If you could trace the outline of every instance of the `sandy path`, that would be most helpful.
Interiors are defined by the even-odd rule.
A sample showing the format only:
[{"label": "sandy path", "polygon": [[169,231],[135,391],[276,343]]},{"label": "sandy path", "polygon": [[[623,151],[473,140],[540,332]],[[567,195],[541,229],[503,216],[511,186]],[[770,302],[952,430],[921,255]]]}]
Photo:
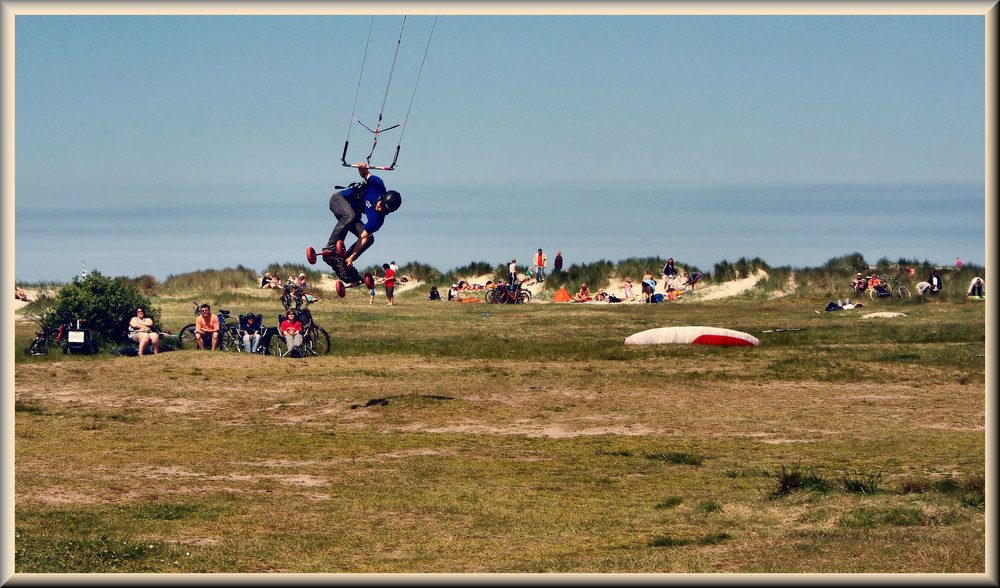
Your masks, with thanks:
[{"label": "sandy path", "polygon": [[704,301],[721,299],[738,295],[752,288],[760,281],[768,278],[768,274],[763,270],[759,269],[754,275],[744,278],[706,287],[702,289],[697,289],[691,293],[685,294],[684,298],[693,297]]}]

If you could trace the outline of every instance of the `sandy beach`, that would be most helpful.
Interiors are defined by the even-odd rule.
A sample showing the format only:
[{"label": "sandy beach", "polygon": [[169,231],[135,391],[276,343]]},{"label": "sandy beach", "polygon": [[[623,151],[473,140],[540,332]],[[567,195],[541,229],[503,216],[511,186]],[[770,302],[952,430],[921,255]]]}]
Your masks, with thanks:
[{"label": "sandy beach", "polygon": [[[709,285],[684,294],[674,302],[689,302],[718,300],[739,295],[755,286],[760,280],[767,279],[767,273],[759,269],[756,274],[745,278],[722,283]],[[394,294],[398,295],[424,285],[424,281],[408,279],[405,283],[398,279]],[[537,299],[545,284],[532,281],[527,282],[526,287],[532,294],[532,303],[550,303],[552,301]],[[625,298],[624,289],[620,281],[604,285],[605,291],[620,298]],[[325,274],[319,283],[320,288],[329,292],[335,291],[336,276]],[[491,274],[461,278],[470,283],[484,285],[491,279]],[[18,311],[29,303],[15,299],[13,306],[16,320],[30,320]],[[37,290],[25,288],[25,292],[30,300],[35,300],[41,293]],[[446,296],[449,285],[444,284],[439,286],[442,296]],[[384,298],[384,289],[379,284],[376,289],[377,296]],[[585,304],[606,304],[606,302],[590,301]],[[272,291],[258,290],[263,295],[270,295]],[[658,280],[658,284],[662,284],[662,280]],[[639,290],[635,287],[633,293]],[[467,291],[473,293],[478,291]]]}]

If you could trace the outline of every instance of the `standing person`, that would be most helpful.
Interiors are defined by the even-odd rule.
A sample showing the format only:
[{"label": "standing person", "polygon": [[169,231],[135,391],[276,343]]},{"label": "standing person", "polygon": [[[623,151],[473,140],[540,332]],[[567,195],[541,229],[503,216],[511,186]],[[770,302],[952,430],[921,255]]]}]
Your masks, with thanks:
[{"label": "standing person", "polygon": [[296,357],[301,356],[301,347],[303,343],[302,334],[302,325],[296,318],[295,312],[289,308],[286,314],[286,319],[281,324],[279,328],[281,333],[284,337],[291,356]]},{"label": "standing person", "polygon": [[563,265],[563,259],[561,253],[558,249],[556,255],[554,259],[554,267],[557,272],[561,272]]},{"label": "standing person", "polygon": [[668,277],[677,275],[677,272],[674,266],[674,262],[673,258],[668,258],[668,259],[663,269],[663,274]]},{"label": "standing person", "polygon": [[216,315],[212,314],[210,305],[206,303],[200,306],[200,313],[195,322],[195,336],[199,350],[204,350],[206,346],[205,338],[210,338],[210,349],[214,351],[218,346],[220,331],[219,319]]},{"label": "standing person", "polygon": [[[387,215],[397,210],[401,203],[400,193],[391,190],[387,191],[381,178],[370,173],[367,163],[358,163],[358,169],[362,182],[335,193],[330,197],[329,208],[338,220],[322,253],[323,260],[336,270],[337,259],[343,259],[344,268],[350,268],[353,264],[374,242],[374,235],[382,226]],[[357,241],[347,250],[343,240],[349,232],[357,236]],[[363,212],[366,222],[360,221]]]},{"label": "standing person", "polygon": [[547,258],[540,247],[534,257],[534,262],[536,269],[536,273],[535,277],[537,282],[544,282],[544,273],[547,263]]},{"label": "standing person", "polygon": [[956,264],[955,264],[957,268],[961,268],[964,265],[960,257],[956,257]]},{"label": "standing person", "polygon": [[508,267],[509,273],[509,279],[510,285],[512,288],[517,280],[516,258],[512,258],[510,262]]},{"label": "standing person", "polygon": [[129,324],[129,338],[136,342],[139,346],[138,355],[142,356],[147,345],[152,345],[154,354],[159,354],[159,335],[154,329],[154,322],[152,318],[146,316],[144,308],[140,307],[136,311],[136,316],[132,317]]},{"label": "standing person", "polygon": [[632,288],[632,280],[630,276],[625,278],[623,285],[624,292],[624,296],[626,301],[630,301],[633,297]]},{"label": "standing person", "polygon": [[398,271],[398,267],[395,261],[390,261],[389,265],[391,269],[392,269],[394,273]]},{"label": "standing person", "polygon": [[386,294],[388,301],[387,305],[394,306],[394,299],[393,295],[395,280],[395,272],[389,264],[383,264],[383,268],[385,271],[384,285]]}]

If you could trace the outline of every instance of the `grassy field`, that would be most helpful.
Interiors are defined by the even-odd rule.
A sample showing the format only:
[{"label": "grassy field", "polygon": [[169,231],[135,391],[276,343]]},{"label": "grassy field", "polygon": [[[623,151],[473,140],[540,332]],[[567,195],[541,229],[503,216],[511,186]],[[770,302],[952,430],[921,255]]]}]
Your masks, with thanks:
[{"label": "grassy field", "polygon": [[[366,291],[314,305],[314,319],[331,333],[334,348],[328,356],[298,359],[180,350],[151,357],[24,355],[34,324],[17,322],[15,372],[15,572],[704,573],[985,573],[986,313],[982,303],[907,301],[874,302],[854,311],[815,313],[829,301],[818,297],[768,300],[756,295],[703,303],[494,305],[430,302],[422,289],[399,294],[396,306],[369,305]],[[742,330],[762,340],[758,348],[691,346],[624,347],[625,336],[650,327],[703,324]],[[278,302],[251,293],[231,295],[212,308],[264,312],[266,326],[275,324]],[[191,322],[191,295],[155,299],[168,329]],[[889,310],[906,316],[864,319],[864,313]]]}]

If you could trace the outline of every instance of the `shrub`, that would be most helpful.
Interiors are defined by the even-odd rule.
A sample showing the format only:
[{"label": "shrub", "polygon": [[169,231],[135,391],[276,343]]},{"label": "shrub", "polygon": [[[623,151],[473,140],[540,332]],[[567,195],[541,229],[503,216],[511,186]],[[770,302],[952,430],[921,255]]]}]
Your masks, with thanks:
[{"label": "shrub", "polygon": [[858,471],[843,470],[845,471],[840,475],[839,480],[845,491],[854,493],[869,494],[874,494],[881,491],[880,486],[884,478],[884,474],[880,471],[876,472]]},{"label": "shrub", "polygon": [[41,313],[40,320],[45,327],[52,327],[65,323],[74,323],[78,319],[86,319],[85,327],[91,330],[99,347],[101,342],[120,341],[124,339],[123,334],[137,307],[144,307],[148,316],[154,320],[154,325],[157,330],[163,329],[160,320],[160,308],[151,306],[149,298],[141,292],[138,286],[125,278],[110,279],[94,269],[83,280],[78,276],[60,288],[52,306]]},{"label": "shrub", "polygon": [[798,465],[790,469],[783,465],[779,472],[772,474],[777,483],[777,487],[768,494],[769,498],[773,499],[782,497],[796,490],[812,490],[822,492],[827,492],[830,488],[830,483],[824,478],[811,469],[806,471],[799,469]]},{"label": "shrub", "polygon": [[441,277],[441,273],[430,265],[415,261],[411,261],[403,265],[399,266],[398,277],[405,276],[413,279],[429,283],[435,283],[439,281]]}]

